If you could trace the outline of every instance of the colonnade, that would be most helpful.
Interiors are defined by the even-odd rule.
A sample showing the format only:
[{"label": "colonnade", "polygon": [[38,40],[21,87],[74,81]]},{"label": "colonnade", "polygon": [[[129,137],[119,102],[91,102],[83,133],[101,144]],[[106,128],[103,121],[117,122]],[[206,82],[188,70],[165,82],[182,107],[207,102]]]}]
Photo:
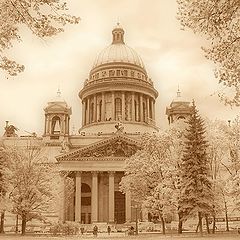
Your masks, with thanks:
[{"label": "colonnade", "polygon": [[83,99],[82,104],[83,108],[82,113],[82,121],[83,125],[87,125],[95,122],[114,121],[122,121],[143,122],[150,123],[151,121],[155,121],[155,102],[154,98],[147,95],[141,93],[121,91],[114,91],[110,92],[104,92],[91,95]]},{"label": "colonnade", "polygon": [[[100,173],[96,171],[92,171],[94,172],[85,172],[84,174],[87,174],[86,173],[91,175],[91,221],[92,223],[101,221],[100,220],[99,211],[99,189],[99,181],[98,176]],[[115,172],[107,172],[108,176],[108,222],[110,223],[114,223],[115,221],[115,194],[114,196],[115,190]],[[82,221],[81,217],[82,213],[82,202],[81,204],[82,194],[81,188],[83,181],[83,173],[82,172],[78,171],[79,172],[75,172],[75,204],[74,208],[75,214],[75,220],[76,222],[80,222]],[[131,199],[130,194],[126,193],[125,196],[125,218],[126,222],[130,222],[131,220]],[[62,214],[63,214],[62,219],[65,219],[64,215],[64,211]],[[63,196],[63,206],[65,205],[64,200],[65,201]],[[64,209],[66,206],[62,208]]]}]

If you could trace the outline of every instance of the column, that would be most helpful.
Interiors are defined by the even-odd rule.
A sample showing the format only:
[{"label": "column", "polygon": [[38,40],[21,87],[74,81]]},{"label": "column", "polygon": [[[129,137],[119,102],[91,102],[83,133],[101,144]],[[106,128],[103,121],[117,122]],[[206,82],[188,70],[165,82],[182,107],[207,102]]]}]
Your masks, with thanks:
[{"label": "column", "polygon": [[153,113],[153,119],[155,122],[155,101],[153,99],[153,111],[152,109]]},{"label": "column", "polygon": [[86,118],[86,124],[89,124],[90,120],[89,117],[90,109],[89,111],[90,105],[90,100],[88,96],[87,101],[87,105]]},{"label": "column", "polygon": [[153,121],[154,119],[154,106],[153,101],[155,100],[151,99],[151,108],[152,114],[151,112],[152,118]]},{"label": "column", "polygon": [[85,115],[86,102],[85,99],[82,101],[82,126],[84,126],[86,124]]},{"label": "column", "polygon": [[142,221],[144,222],[148,222],[148,212],[147,208],[142,205],[141,209],[142,211]]},{"label": "column", "polygon": [[76,172],[75,179],[76,177],[75,192],[75,222],[81,222],[81,172]]},{"label": "column", "polygon": [[97,122],[97,97],[95,93],[94,98],[94,109],[93,118],[93,122]]},{"label": "column", "polygon": [[112,120],[115,120],[115,96],[113,91],[112,94]]},{"label": "column", "polygon": [[125,94],[126,93],[122,92],[122,121],[125,121]]},{"label": "column", "polygon": [[114,223],[114,213],[115,209],[114,202],[114,172],[109,172],[109,223]]},{"label": "column", "polygon": [[60,193],[61,199],[59,213],[59,219],[61,222],[65,222],[66,218],[65,213],[65,206],[66,208],[65,199],[65,189],[66,179],[64,173],[60,173],[61,183],[61,193],[60,191],[61,195]]},{"label": "column", "polygon": [[139,110],[140,118],[140,122],[143,122],[143,97],[141,93],[140,95],[140,101],[139,106],[140,112]]},{"label": "column", "polygon": [[146,119],[147,117],[147,123],[149,123],[150,119],[150,113],[149,102],[149,98],[148,95],[146,100],[147,100],[146,106],[147,104],[146,109],[147,107],[147,114]]},{"label": "column", "polygon": [[125,201],[126,215],[125,214],[126,218],[126,222],[131,222],[131,197],[130,192],[126,192],[125,195]]},{"label": "column", "polygon": [[131,107],[132,113],[131,120],[133,121],[137,120],[135,118],[135,99],[134,92],[132,92],[131,99],[132,103]]},{"label": "column", "polygon": [[101,117],[101,121],[105,121],[105,94],[106,93],[102,92],[102,102]]},{"label": "column", "polygon": [[47,127],[47,118],[45,114],[45,120],[44,131],[44,135],[46,135]]},{"label": "column", "polygon": [[92,223],[97,222],[98,220],[98,173],[96,172],[92,172],[92,203],[91,205],[92,209],[91,213],[92,211]]}]

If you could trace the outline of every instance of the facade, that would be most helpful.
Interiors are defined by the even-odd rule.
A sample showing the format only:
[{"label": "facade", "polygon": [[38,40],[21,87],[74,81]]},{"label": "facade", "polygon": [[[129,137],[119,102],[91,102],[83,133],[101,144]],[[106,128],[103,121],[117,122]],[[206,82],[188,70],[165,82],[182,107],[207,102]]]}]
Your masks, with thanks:
[{"label": "facade", "polygon": [[[118,23],[112,32],[112,43],[98,55],[89,74],[89,78],[85,80],[83,88],[79,91],[79,96],[82,107],[82,125],[77,135],[70,135],[69,128],[70,117],[72,113],[71,109],[61,96],[59,90],[55,99],[49,102],[44,110],[45,116],[45,126],[43,136],[37,138],[35,134],[21,137],[16,136],[14,127],[7,123],[2,141],[5,146],[13,145],[22,146],[27,146],[31,140],[31,145],[43,146],[44,153],[51,163],[58,162],[63,185],[59,217],[61,221],[74,221],[87,224],[99,222],[112,223],[123,223],[135,220],[135,213],[133,208],[130,193],[122,194],[119,189],[119,184],[124,173],[125,160],[134,154],[139,148],[139,139],[141,134],[145,132],[153,133],[158,131],[155,122],[155,103],[158,93],[148,75],[141,57],[131,48],[124,43],[124,30]],[[143,214],[143,219],[147,220],[147,214]]]}]

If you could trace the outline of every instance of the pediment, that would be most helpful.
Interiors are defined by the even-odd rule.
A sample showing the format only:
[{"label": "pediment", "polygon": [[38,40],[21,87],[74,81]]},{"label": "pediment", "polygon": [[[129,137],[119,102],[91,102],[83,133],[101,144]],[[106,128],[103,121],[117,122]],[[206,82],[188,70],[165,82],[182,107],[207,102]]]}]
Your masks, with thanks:
[{"label": "pediment", "polygon": [[61,104],[57,103],[53,104],[45,108],[45,109],[50,110],[61,109],[65,109],[66,107]]},{"label": "pediment", "polygon": [[56,157],[58,161],[78,161],[83,160],[87,158],[89,159],[96,160],[102,158],[108,158],[106,159],[113,158],[126,158],[130,157],[135,154],[138,149],[140,149],[140,147],[139,142],[133,139],[121,135],[117,135],[115,136],[105,140],[94,143],[82,148],[64,154],[57,157]]},{"label": "pediment", "polygon": [[190,106],[188,104],[184,103],[180,103],[178,104],[173,104],[175,105],[171,106],[171,109],[189,109]]}]

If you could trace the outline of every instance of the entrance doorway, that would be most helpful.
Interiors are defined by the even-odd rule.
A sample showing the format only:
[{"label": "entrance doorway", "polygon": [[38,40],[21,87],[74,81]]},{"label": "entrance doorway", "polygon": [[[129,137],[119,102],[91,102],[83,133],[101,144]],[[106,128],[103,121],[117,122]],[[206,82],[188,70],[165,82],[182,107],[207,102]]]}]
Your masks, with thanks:
[{"label": "entrance doorway", "polygon": [[89,185],[85,183],[82,183],[81,186],[81,223],[86,224],[90,224],[91,222],[91,189]]},{"label": "entrance doorway", "polygon": [[125,194],[123,194],[123,193],[119,191],[115,191],[114,193],[115,197],[114,195],[115,209],[115,213],[114,218],[115,216],[115,221],[117,224],[121,224],[125,222]]}]

